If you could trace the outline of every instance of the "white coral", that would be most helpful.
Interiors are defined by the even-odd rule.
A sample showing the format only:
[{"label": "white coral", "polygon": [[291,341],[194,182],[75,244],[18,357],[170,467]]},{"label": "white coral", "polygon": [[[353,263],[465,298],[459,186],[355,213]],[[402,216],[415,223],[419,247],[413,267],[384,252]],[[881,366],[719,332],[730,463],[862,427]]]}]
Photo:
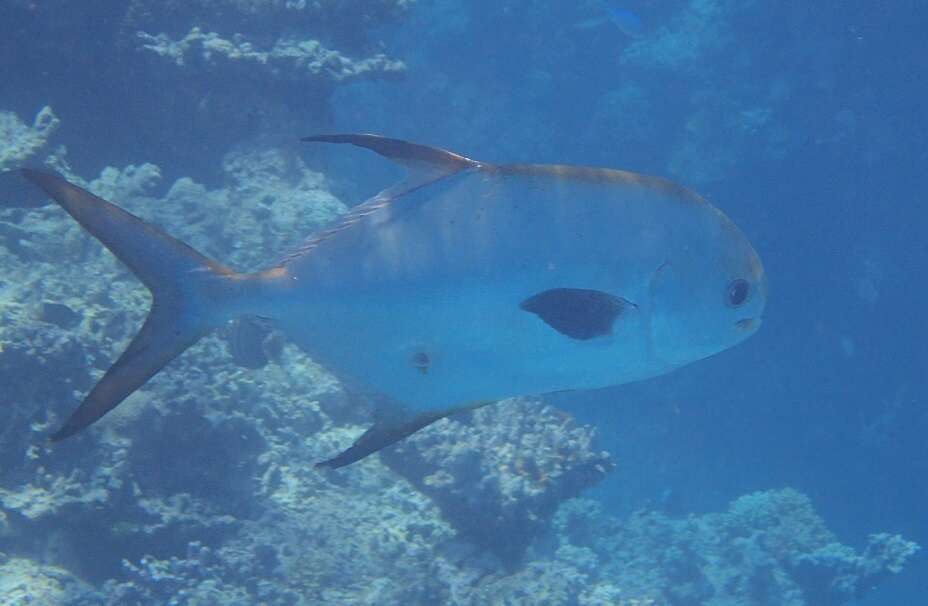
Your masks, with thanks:
[{"label": "white coral", "polygon": [[180,68],[198,60],[210,64],[223,60],[244,62],[262,66],[270,66],[281,73],[290,73],[295,76],[306,75],[324,75],[337,81],[370,74],[402,72],[406,68],[402,61],[393,60],[381,54],[358,60],[352,59],[335,50],[328,49],[316,40],[298,40],[290,38],[279,38],[270,49],[260,50],[240,33],[225,39],[215,32],[205,32],[194,26],[182,39],[173,40],[163,33],[154,35],[142,31],[137,34],[142,43],[142,48],[169,59]]},{"label": "white coral", "polygon": [[46,145],[48,139],[59,126],[60,121],[53,111],[49,106],[45,106],[37,114],[31,127],[27,125],[11,112],[0,112],[0,170],[12,168],[22,163],[34,155]]}]

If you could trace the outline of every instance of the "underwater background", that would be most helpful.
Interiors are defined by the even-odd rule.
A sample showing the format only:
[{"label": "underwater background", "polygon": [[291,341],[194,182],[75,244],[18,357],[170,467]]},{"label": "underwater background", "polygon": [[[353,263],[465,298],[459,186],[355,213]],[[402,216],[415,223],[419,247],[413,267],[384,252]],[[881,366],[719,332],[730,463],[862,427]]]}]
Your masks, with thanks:
[{"label": "underwater background", "polygon": [[927,251],[925,197],[928,7],[916,2],[710,0],[533,2],[526,0],[189,0],[185,2],[5,0],[0,5],[0,169],[43,163],[238,270],[257,269],[397,177],[397,171],[369,153],[301,147],[299,137],[320,132],[373,132],[437,146],[490,162],[551,162],[607,166],[665,176],[701,192],[746,231],[765,263],[770,293],[762,329],[735,348],[655,380],[588,393],[518,400],[438,423],[388,451],[337,472],[321,474],[312,465],[351,443],[370,423],[370,407],[278,335],[235,324],[189,350],[96,427],[54,447],[46,441],[134,334],[148,308],[148,292],[56,206],[32,208],[9,196],[0,205],[0,605],[204,604],[810,605],[927,603],[928,563],[917,545],[928,543],[928,420],[924,307]]}]

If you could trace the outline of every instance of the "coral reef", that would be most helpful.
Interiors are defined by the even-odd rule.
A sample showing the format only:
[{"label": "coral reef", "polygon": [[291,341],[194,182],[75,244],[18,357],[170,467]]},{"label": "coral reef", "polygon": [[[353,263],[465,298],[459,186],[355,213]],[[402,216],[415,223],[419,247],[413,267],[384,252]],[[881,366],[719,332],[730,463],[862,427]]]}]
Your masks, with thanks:
[{"label": "coral reef", "polygon": [[[138,448],[128,458],[125,439],[112,437],[113,444],[95,453],[67,444],[52,450],[42,437],[74,407],[75,392],[85,392],[140,323],[149,297],[116,261],[59,210],[50,207],[29,211],[4,211],[4,218],[18,221],[0,223],[0,261],[7,270],[0,284],[0,366],[9,415],[0,439],[3,452],[19,454],[15,464],[4,465],[0,477],[0,504],[17,519],[42,522],[64,509],[100,506],[128,489],[124,481],[132,466],[151,463]],[[86,185],[192,241],[204,240],[204,248],[241,266],[257,266],[268,261],[268,249],[282,251],[300,241],[292,226],[301,226],[307,234],[344,209],[322,186],[321,177],[299,164],[289,165],[282,154],[267,151],[254,155],[232,154],[226,160],[229,188],[211,191],[186,179],[177,181],[163,200],[145,196],[160,179],[160,171],[153,165],[104,170],[102,176]],[[241,440],[254,432],[232,419],[205,428],[178,421],[177,427],[203,428],[203,434],[185,433],[188,445],[201,449],[203,463],[214,461],[231,447],[255,455]],[[154,398],[146,388],[113,414],[115,428],[146,412],[145,401]],[[172,393],[162,393],[158,400],[184,406],[186,392],[204,380],[196,372]],[[258,240],[236,239],[230,224],[251,226]],[[218,338],[199,345],[224,360],[227,349]],[[188,468],[182,460],[168,468],[164,459],[160,468],[165,477]],[[155,393],[172,381],[159,378],[152,385]],[[175,475],[175,484],[197,477],[191,473]],[[49,369],[54,369],[57,382],[46,381]],[[87,272],[100,276],[99,280],[86,282]],[[305,201],[291,204],[274,203],[277,199]],[[166,424],[165,420],[151,419],[147,422]],[[295,389],[301,382],[289,381]],[[315,390],[303,389],[307,396]]]},{"label": "coral reef", "polygon": [[[410,3],[405,0],[383,1],[371,3],[347,2],[217,1],[213,0],[153,7],[148,3],[136,3],[127,13],[127,33],[131,30],[138,48],[168,60],[177,67],[184,68],[184,79],[195,83],[222,68],[240,68],[225,74],[253,84],[281,79],[330,91],[334,82],[355,78],[396,75],[406,70],[403,63],[371,48],[364,35],[367,27],[399,18]],[[179,36],[175,33],[180,23],[189,24],[186,32]]]},{"label": "coral reef", "polygon": [[[118,263],[55,206],[0,210],[5,238],[0,239],[0,261],[8,270],[0,284],[0,382],[8,386],[9,413],[0,441],[5,463],[0,474],[0,507],[4,522],[0,550],[55,562],[97,585],[94,603],[269,603],[390,603],[438,600],[455,593],[467,604],[468,586],[500,563],[466,542],[434,501],[374,459],[324,477],[311,466],[352,440],[369,422],[366,403],[347,396],[330,376],[290,345],[279,345],[273,363],[247,369],[229,362],[229,344],[217,336],[205,339],[111,414],[101,426],[53,448],[44,440],[107,365],[141,321],[149,297]],[[161,198],[153,195],[162,180],[160,168],[150,164],[104,169],[98,178],[80,182],[213,255],[248,270],[268,262],[268,251],[283,251],[345,209],[326,189],[324,179],[278,149],[230,152],[223,162],[226,187],[211,190],[189,179],[178,179]],[[490,442],[518,439],[551,480],[531,475],[531,469],[505,471],[504,510],[514,526],[519,516],[552,509],[598,477],[584,477],[581,470],[602,455],[591,449],[592,430],[575,426],[559,438],[566,419],[545,408],[520,421],[526,403],[478,417],[480,427],[501,426]],[[49,600],[48,604],[79,604],[83,593],[71,590],[68,598]],[[477,439],[475,426],[466,447],[483,449],[489,442]],[[528,461],[512,455],[493,461],[527,465]],[[544,522],[522,523],[538,536]],[[468,477],[451,480],[460,491]]]},{"label": "coral reef", "polygon": [[227,40],[214,32],[203,32],[195,26],[189,33],[179,40],[171,40],[165,34],[151,35],[143,32],[139,33],[143,48],[160,56],[168,58],[181,68],[191,63],[209,66],[221,61],[239,61],[257,66],[267,66],[271,74],[297,79],[302,75],[319,77],[326,76],[338,81],[370,74],[401,73],[406,68],[402,62],[390,59],[379,53],[363,60],[353,61],[339,52],[325,48],[318,40],[279,39],[269,50],[259,50],[239,35]]},{"label": "coral reef", "polygon": [[32,157],[47,144],[48,139],[52,136],[61,123],[50,106],[45,106],[37,114],[31,126],[26,125],[13,112],[0,112],[0,142],[4,142],[0,148],[0,171],[20,166]]},{"label": "coral reef", "polygon": [[382,456],[388,465],[436,502],[449,520],[472,541],[497,553],[504,559],[517,558],[525,547],[545,528],[558,503],[599,482],[614,466],[608,454],[595,448],[593,428],[578,425],[566,414],[534,401],[512,400],[473,412],[469,421],[446,419],[408,438]]},{"label": "coral reef", "polygon": [[622,54],[622,63],[648,68],[707,70],[706,57],[724,50],[735,41],[730,31],[730,22],[735,12],[749,10],[754,2],[736,2],[732,0],[691,0],[671,18],[670,22],[654,33],[634,42]]},{"label": "coral reef", "polygon": [[416,0],[195,0],[181,3],[174,2],[152,3],[145,0],[130,0],[125,11],[123,27],[127,32],[164,30],[174,34],[187,24],[203,24],[211,22],[220,23],[226,32],[253,32],[269,37],[283,29],[304,31],[336,41],[338,45],[351,51],[358,51],[370,45],[367,39],[368,28],[402,20]]},{"label": "coral reef", "polygon": [[[802,496],[789,490],[744,496],[725,513],[678,520],[655,512],[641,512],[624,521],[608,517],[592,501],[567,501],[598,481],[613,467],[609,455],[595,448],[593,430],[540,402],[517,400],[481,409],[467,417],[444,420],[388,451],[343,470],[322,474],[312,466],[354,440],[371,423],[368,403],[351,394],[301,352],[262,331],[240,328],[203,340],[92,429],[52,448],[44,439],[100,375],[142,319],[149,297],[118,263],[56,207],[18,208],[0,208],[0,383],[4,384],[8,414],[0,438],[0,551],[4,552],[0,601],[13,604],[30,594],[53,606],[148,604],[381,604],[390,603],[603,605],[710,604],[842,604],[899,570],[917,547],[897,537],[877,534],[862,555],[837,543]],[[103,170],[97,179],[81,181],[57,155],[56,166],[71,177],[219,259],[254,270],[345,210],[321,177],[282,149],[239,147],[222,160],[223,188],[209,188],[189,178],[178,179],[159,195],[163,171],[152,163]],[[39,143],[27,145],[32,155],[45,153]]]},{"label": "coral reef", "polygon": [[32,561],[20,558],[10,558],[0,553],[0,599],[5,606],[23,606],[39,604],[46,606],[91,606],[95,597],[91,588],[68,572],[59,568],[39,565]]},{"label": "coral reef", "polygon": [[[60,116],[76,117],[62,135],[63,144],[80,145],[83,158],[98,158],[111,164],[143,147],[167,174],[192,176],[207,182],[216,176],[216,149],[222,153],[243,141],[273,138],[295,141],[297,135],[325,128],[332,120],[331,96],[340,84],[361,79],[394,78],[405,71],[405,65],[369,36],[372,30],[404,20],[412,0],[336,0],[307,2],[276,0],[195,0],[191,2],[163,2],[106,0],[83,6],[57,0],[46,2],[13,2],[3,8],[4,36],[0,36],[0,69],[6,75],[3,104],[20,102],[16,91],[27,91],[46,100]],[[86,35],[91,22],[93,35]]]},{"label": "coral reef", "polygon": [[100,178],[87,184],[94,192],[118,201],[131,211],[158,224],[204,253],[243,271],[255,270],[268,265],[297,245],[306,237],[344,211],[346,207],[328,192],[323,176],[309,169],[298,157],[278,149],[240,149],[225,155],[222,162],[223,189],[211,189],[188,178],[180,178],[171,185],[162,199],[153,198],[150,193],[160,181],[160,171],[155,166],[129,167],[122,171],[105,168]]},{"label": "coral reef", "polygon": [[919,550],[919,546],[896,535],[881,533],[869,536],[867,548],[860,556],[849,548],[834,542],[811,552],[795,555],[787,562],[791,573],[803,590],[804,595],[809,603],[826,606],[843,604],[862,597],[887,577],[900,572],[905,562]]},{"label": "coral reef", "polygon": [[[45,439],[98,379],[142,320],[149,296],[121,266],[57,207],[21,208],[0,199],[0,385],[5,413],[0,440],[0,603],[50,606],[384,604],[646,606],[690,605],[835,606],[862,598],[909,563],[919,547],[895,534],[875,534],[856,549],[840,543],[804,496],[790,489],[747,494],[720,513],[689,516],[647,510],[616,518],[591,499],[571,499],[610,472],[613,462],[595,446],[593,431],[543,403],[521,399],[441,422],[394,448],[344,470],[322,474],[311,466],[351,443],[370,423],[368,404],[263,325],[238,323],[204,340],[87,433],[52,448]],[[344,210],[326,181],[278,143],[332,124],[335,91],[369,91],[339,99],[347,123],[375,125],[400,136],[446,144],[488,160],[576,160],[669,174],[699,188],[756,180],[758,169],[793,175],[781,161],[802,146],[813,150],[794,159],[855,157],[863,175],[894,174],[923,151],[905,112],[864,60],[878,35],[859,25],[846,28],[814,3],[789,8],[793,21],[751,28],[756,1],[710,0],[640,6],[648,25],[641,38],[621,38],[610,28],[570,29],[577,14],[602,11],[604,3],[435,2],[399,51],[385,25],[403,23],[414,0],[104,0],[97,2],[9,0],[1,10],[0,65],[4,78],[0,117],[0,170],[39,160],[239,270],[257,269]],[[927,422],[918,391],[883,408],[867,434],[872,450],[895,450],[904,468],[870,457],[876,468],[919,472]],[[68,167],[63,149],[50,150],[51,139],[79,148],[82,166]],[[821,112],[809,112],[797,91],[817,91]],[[383,79],[396,87],[392,106],[371,82]],[[877,30],[885,23],[872,11],[852,18]],[[905,278],[883,270],[886,291]],[[505,50],[476,35],[480,31],[506,41]],[[419,70],[404,86],[405,59]],[[895,76],[894,63],[894,53],[880,71]],[[880,490],[878,499],[899,505],[900,499]],[[872,285],[857,293],[875,305]],[[832,119],[832,131],[812,127]]]},{"label": "coral reef", "polygon": [[862,555],[837,541],[814,511],[808,498],[792,489],[752,493],[734,501],[726,512],[676,520],[656,511],[640,511],[624,522],[604,515],[599,504],[581,499],[564,504],[553,521],[561,555],[566,545],[588,569],[597,571],[590,582],[610,582],[635,596],[670,605],[699,604],[744,604],[798,606],[807,604],[839,605],[860,598],[884,578],[899,571],[902,564],[918,550],[918,546],[897,536],[873,535]]},{"label": "coral reef", "polygon": [[760,82],[749,77],[752,65],[764,59],[751,54],[750,48],[739,46],[739,21],[756,11],[757,3],[725,0],[692,0],[677,6],[643,35],[622,49],[620,61],[623,78],[621,84],[596,98],[592,119],[583,136],[590,146],[605,150],[615,149],[615,140],[621,140],[623,148],[649,149],[655,140],[671,141],[656,156],[643,155],[639,161],[659,167],[658,171],[697,189],[704,189],[722,181],[753,160],[767,164],[782,162],[797,145],[797,133],[789,131],[781,117],[793,92],[785,78]]}]

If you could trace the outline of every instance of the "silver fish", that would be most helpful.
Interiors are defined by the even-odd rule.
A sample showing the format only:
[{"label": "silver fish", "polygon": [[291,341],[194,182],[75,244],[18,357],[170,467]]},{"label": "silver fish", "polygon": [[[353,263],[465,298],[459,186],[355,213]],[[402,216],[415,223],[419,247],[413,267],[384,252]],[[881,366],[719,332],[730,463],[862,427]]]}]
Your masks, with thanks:
[{"label": "silver fish", "polygon": [[250,315],[265,318],[336,375],[406,405],[404,410],[383,416],[350,448],[320,465],[337,468],[360,459],[445,416],[513,396],[605,387],[657,376],[733,346],[757,331],[766,301],[767,281],[759,257],[741,231],[721,212],[693,192],[664,179],[617,170],[559,165],[494,165],[435,148],[370,134],[308,136],[304,141],[354,144],[374,151],[408,168],[408,178],[365,202],[271,268],[254,274],[235,273],[115,206],[51,174],[23,169],[23,174],[40,187],[127,265],[153,293],[153,306],[140,332],[53,439],[64,439],[96,421],[206,333],[233,319]]}]

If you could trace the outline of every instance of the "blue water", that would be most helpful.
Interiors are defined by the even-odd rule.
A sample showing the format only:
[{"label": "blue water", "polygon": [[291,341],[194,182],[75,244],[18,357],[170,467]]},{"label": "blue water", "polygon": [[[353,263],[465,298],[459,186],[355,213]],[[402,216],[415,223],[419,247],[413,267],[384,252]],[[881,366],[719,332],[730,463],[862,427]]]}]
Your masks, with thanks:
[{"label": "blue water", "polygon": [[[311,34],[338,47],[377,48],[408,65],[403,77],[335,84],[330,91],[309,90],[294,81],[256,92],[233,71],[199,83],[200,106],[171,89],[179,84],[170,66],[117,43],[121,4],[112,1],[111,18],[82,22],[79,10],[57,16],[18,2],[0,10],[1,30],[19,31],[14,43],[2,42],[0,109],[31,117],[40,106],[51,105],[63,121],[55,141],[67,145],[74,170],[89,178],[105,166],[152,161],[162,167],[169,183],[182,175],[217,184],[219,157],[245,140],[287,141],[318,130],[375,132],[443,147],[487,161],[558,162],[618,167],[672,178],[699,191],[744,229],[764,261],[770,292],[763,327],[754,337],[733,349],[659,379],[552,402],[597,428],[601,444],[619,463],[619,469],[589,493],[617,516],[645,507],[664,509],[676,516],[717,511],[745,492],[790,486],[808,495],[826,523],[844,543],[860,548],[871,532],[897,533],[928,546],[928,378],[928,333],[923,312],[928,276],[924,174],[928,158],[928,121],[925,117],[928,8],[917,2],[826,1],[809,3],[717,0],[627,3],[648,27],[639,39],[625,35],[615,27],[582,24],[604,18],[602,4],[487,0],[422,0],[404,17],[369,27],[366,45],[353,45],[349,22],[322,23]],[[919,604],[928,592],[928,564],[922,554],[859,604]],[[331,170],[335,193],[357,199],[394,175],[369,157],[358,158],[362,173],[310,152],[318,170]],[[274,99],[248,116],[214,118],[224,103],[259,103],[263,94]],[[166,16],[156,29],[180,37],[190,29]],[[81,57],[67,57],[53,41],[57,35],[81,48]],[[213,29],[223,27],[222,11],[208,18]],[[302,116],[302,103],[327,110]],[[96,27],[108,43],[92,43]],[[262,33],[273,39],[273,23]],[[242,23],[229,21],[230,34]]]}]

